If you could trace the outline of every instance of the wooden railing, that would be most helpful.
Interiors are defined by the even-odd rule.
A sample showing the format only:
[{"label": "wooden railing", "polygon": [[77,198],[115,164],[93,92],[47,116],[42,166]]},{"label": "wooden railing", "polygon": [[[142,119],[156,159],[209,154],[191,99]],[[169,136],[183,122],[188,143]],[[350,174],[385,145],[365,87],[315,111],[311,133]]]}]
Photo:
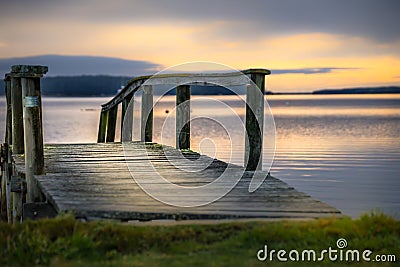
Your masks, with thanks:
[{"label": "wooden railing", "polygon": [[[264,98],[259,96],[265,94],[265,75],[270,74],[270,71],[265,69],[249,69],[241,72],[223,73],[202,73],[180,74],[163,74],[159,75],[138,77],[133,79],[112,99],[108,102],[102,105],[98,134],[98,142],[114,142],[115,138],[118,109],[118,105],[122,103],[121,132],[121,141],[132,141],[132,127],[134,126],[132,120],[125,120],[125,116],[133,112],[132,107],[128,109],[129,103],[134,97],[135,93],[142,91],[141,119],[141,141],[146,142],[151,142],[153,133],[153,85],[166,84],[176,84],[176,148],[181,149],[190,149],[190,100],[190,85],[202,85],[247,86],[246,105],[246,130],[248,137],[245,146],[245,162],[247,162],[246,170],[253,170],[261,169],[263,131],[264,107]],[[261,94],[248,84],[252,82],[261,90]],[[128,134],[122,134],[122,129]]]}]

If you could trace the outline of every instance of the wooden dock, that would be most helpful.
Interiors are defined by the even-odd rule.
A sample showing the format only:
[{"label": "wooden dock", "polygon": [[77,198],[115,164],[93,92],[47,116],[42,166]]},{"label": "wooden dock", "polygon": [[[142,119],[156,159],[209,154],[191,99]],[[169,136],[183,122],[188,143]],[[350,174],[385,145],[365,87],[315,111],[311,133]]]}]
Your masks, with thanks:
[{"label": "wooden dock", "polygon": [[[186,103],[177,110],[176,148],[152,143],[152,88],[148,85],[142,86],[149,77],[141,77],[134,79],[115,97],[109,102],[103,105],[99,126],[98,143],[88,144],[43,144],[41,117],[40,85],[38,81],[48,68],[37,66],[14,66],[12,73],[6,76],[7,110],[7,126],[6,141],[2,146],[1,214],[12,223],[27,218],[31,219],[55,216],[60,213],[72,213],[76,217],[88,220],[95,219],[113,219],[123,221],[137,220],[141,221],[167,219],[171,220],[202,219],[271,218],[312,218],[339,215],[340,211],[305,194],[298,191],[282,181],[261,170],[262,134],[259,123],[264,113],[250,111],[263,109],[263,104],[256,95],[247,94],[250,102],[246,107],[246,129],[250,136],[246,146],[245,155],[249,163],[244,167],[231,164],[190,151],[190,101],[190,83],[198,84],[199,75],[176,74],[159,77],[158,82],[165,82],[169,79],[178,80],[177,91],[177,103]],[[150,163],[152,168],[170,182],[182,186],[202,186],[217,180],[228,167],[231,175],[240,174],[240,180],[226,195],[205,205],[186,207],[165,204],[146,194],[133,178],[132,173],[150,181],[153,175],[145,161]],[[123,119],[133,111],[128,104],[138,90],[143,90],[142,109],[141,141],[132,142],[132,122]],[[234,85],[246,83],[246,80],[236,74],[209,74],[200,78],[206,79],[205,83],[225,80]],[[207,168],[194,172],[177,167],[171,160],[171,155],[183,155],[185,167],[195,168],[208,161]],[[264,88],[264,76],[269,72],[265,70],[250,70],[246,73],[260,88]],[[115,142],[117,107],[122,104],[121,128],[123,133],[120,142]],[[267,177],[256,191],[248,192],[252,176]],[[166,193],[161,185],[156,183],[152,185],[162,194]],[[184,202],[188,196],[177,194],[173,198]],[[23,102],[20,95],[14,93],[18,90],[22,90]],[[124,151],[127,147],[130,152],[128,156]],[[222,182],[218,185],[222,187],[226,185]]]},{"label": "wooden dock", "polygon": [[[140,167],[142,163],[148,157],[139,153],[137,157],[125,158],[122,143],[104,143],[106,144],[45,145],[45,157],[46,175],[34,176],[41,190],[50,204],[54,207],[57,212],[72,212],[75,216],[88,219],[103,218],[122,220],[191,219],[254,218],[312,218],[328,216],[339,213],[338,210],[307,195],[296,190],[280,180],[269,176],[258,190],[252,193],[248,191],[250,179],[254,172],[247,171],[235,188],[222,198],[205,206],[190,208],[183,208],[166,205],[150,197],[136,184],[129,171],[126,161],[137,166],[136,171],[141,175],[148,176],[148,171]],[[222,171],[227,167],[226,163],[215,159],[206,170],[196,173],[184,172],[171,164],[160,147],[152,144],[147,144],[148,152],[154,167],[173,183],[181,185],[199,186],[208,183],[217,178]],[[192,152],[184,152],[185,156],[193,159],[194,164],[198,164],[199,154]],[[23,170],[24,166],[23,158],[19,157],[17,166]],[[131,142],[132,149],[139,147],[139,143]],[[163,147],[170,152],[176,150],[171,147]],[[243,171],[243,167],[235,166],[238,172]],[[264,176],[268,173],[260,171]]]}]

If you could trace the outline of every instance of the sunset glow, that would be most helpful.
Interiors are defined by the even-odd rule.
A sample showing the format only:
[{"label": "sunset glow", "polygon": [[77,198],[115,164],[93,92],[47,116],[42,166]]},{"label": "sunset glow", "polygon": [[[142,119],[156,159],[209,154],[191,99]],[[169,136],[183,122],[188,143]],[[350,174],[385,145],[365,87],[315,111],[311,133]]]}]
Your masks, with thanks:
[{"label": "sunset glow", "polygon": [[[312,5],[315,10],[299,10],[303,17],[298,16],[288,17],[283,13],[279,17],[275,12],[293,12],[275,1],[256,2],[262,7],[270,7],[263,12],[251,5],[247,6],[235,2],[224,1],[207,5],[214,5],[217,11],[205,13],[202,17],[196,12],[207,9],[195,2],[188,1],[184,4],[174,0],[166,6],[150,1],[87,1],[82,4],[74,1],[63,3],[41,0],[26,5],[15,3],[4,4],[0,14],[0,58],[5,58],[52,54],[69,55],[85,55],[115,57],[126,59],[147,61],[166,67],[192,61],[210,61],[228,65],[237,69],[260,67],[273,70],[310,69],[326,68],[332,70],[310,74],[296,73],[276,73],[268,78],[268,85],[271,91],[307,91],[323,88],[343,88],[347,87],[400,85],[400,33],[393,30],[389,22],[400,24],[399,18],[389,12],[399,6],[397,1],[384,1],[376,8],[376,4],[369,0],[357,8],[352,4],[336,9],[325,9],[333,5],[308,0],[303,1],[305,6]],[[224,11],[222,3],[232,5],[228,8],[231,14]],[[326,12],[327,20],[321,20],[323,16],[317,12]],[[137,13],[142,10],[143,14]]]}]

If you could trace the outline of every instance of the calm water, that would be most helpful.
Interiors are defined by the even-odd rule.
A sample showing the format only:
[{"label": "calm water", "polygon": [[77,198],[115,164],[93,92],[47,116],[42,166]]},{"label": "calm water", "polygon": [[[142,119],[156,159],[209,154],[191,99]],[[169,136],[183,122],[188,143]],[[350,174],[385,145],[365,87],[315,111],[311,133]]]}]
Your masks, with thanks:
[{"label": "calm water", "polygon": [[[400,218],[400,197],[398,193],[400,186],[400,95],[340,95],[336,96],[288,95],[286,96],[267,96],[276,124],[276,155],[271,171],[272,175],[285,181],[296,188],[340,209],[346,214],[356,217],[361,213],[377,208]],[[239,116],[239,123],[226,108],[214,105],[210,106],[203,96],[193,100],[192,115],[207,116],[212,118],[195,119],[191,124],[192,138],[192,149],[234,163],[243,164],[243,129],[240,125],[244,114],[244,103],[236,96],[221,96],[216,98],[231,107]],[[48,143],[96,142],[100,108],[100,104],[106,102],[110,98],[43,98],[44,141]],[[161,125],[165,118],[173,113],[174,97],[165,97],[155,110],[154,140],[172,145],[174,144],[174,124]],[[0,138],[4,140],[5,99],[0,98]],[[227,130],[223,125],[234,125]],[[138,124],[136,112],[134,123]],[[141,106],[135,103],[135,109]],[[121,134],[118,128],[117,137]]]}]

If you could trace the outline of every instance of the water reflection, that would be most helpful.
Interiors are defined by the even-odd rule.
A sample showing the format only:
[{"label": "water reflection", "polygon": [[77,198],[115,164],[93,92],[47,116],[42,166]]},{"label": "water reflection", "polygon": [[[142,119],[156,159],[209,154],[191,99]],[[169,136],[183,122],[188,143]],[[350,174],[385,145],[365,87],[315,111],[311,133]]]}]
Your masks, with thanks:
[{"label": "water reflection", "polygon": [[[356,217],[362,212],[377,208],[400,216],[400,199],[398,195],[400,166],[400,95],[266,95],[275,118],[277,134],[277,150],[271,173],[300,190],[341,209],[345,213]],[[100,105],[110,98],[43,98],[44,138],[46,143],[69,143],[96,142]],[[244,138],[244,128],[237,125],[229,136],[220,124],[206,119],[196,119],[191,124],[192,149],[238,164],[243,164]],[[175,96],[166,96],[154,109],[154,140],[159,142],[162,123],[174,108]],[[216,98],[230,106],[243,122],[245,113],[244,104],[238,96],[217,96]],[[192,114],[210,114],[229,121],[231,115],[222,109],[210,109],[206,102],[199,102]],[[4,140],[5,99],[0,97],[0,137]],[[170,128],[170,145],[174,145],[174,124]],[[139,97],[135,105],[136,112],[140,110]],[[120,130],[117,126],[117,141],[120,135]],[[231,147],[231,140],[235,140],[235,146]]]}]

